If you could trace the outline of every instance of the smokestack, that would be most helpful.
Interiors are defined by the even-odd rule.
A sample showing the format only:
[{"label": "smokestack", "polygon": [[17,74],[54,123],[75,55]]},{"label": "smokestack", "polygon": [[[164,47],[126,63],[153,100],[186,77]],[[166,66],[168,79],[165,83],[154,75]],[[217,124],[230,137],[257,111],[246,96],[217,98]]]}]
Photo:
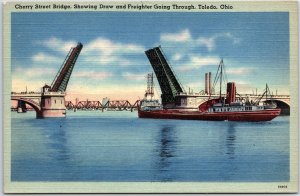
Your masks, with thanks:
[{"label": "smokestack", "polygon": [[208,73],[205,73],[205,94],[208,94]]},{"label": "smokestack", "polygon": [[227,83],[227,90],[226,103],[229,104],[233,102],[235,102],[236,98],[236,87],[234,82],[229,82],[231,83]]},{"label": "smokestack", "polygon": [[208,79],[208,93],[210,96],[211,92],[211,72],[209,72]]}]

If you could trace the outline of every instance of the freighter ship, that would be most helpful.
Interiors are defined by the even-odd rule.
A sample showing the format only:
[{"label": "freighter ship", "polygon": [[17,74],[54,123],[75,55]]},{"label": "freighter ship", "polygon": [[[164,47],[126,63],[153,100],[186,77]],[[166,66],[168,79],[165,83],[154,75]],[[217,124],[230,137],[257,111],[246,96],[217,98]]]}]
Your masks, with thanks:
[{"label": "freighter ship", "polygon": [[243,103],[244,102],[235,101],[235,83],[227,83],[227,97],[219,99],[211,99],[204,103],[199,106],[198,111],[193,111],[182,109],[169,109],[163,109],[158,103],[156,99],[153,105],[154,101],[150,101],[142,100],[139,108],[138,109],[138,116],[141,118],[169,119],[194,120],[224,121],[269,121],[273,119],[279,115],[281,110],[277,108],[273,105],[254,105]]},{"label": "freighter ship", "polygon": [[[138,109],[138,114],[139,118],[171,119],[190,120],[199,120],[222,121],[270,121],[279,115],[281,111],[275,104],[252,103],[243,101],[236,99],[236,87],[234,82],[227,83],[227,91],[224,97],[222,93],[223,64],[223,60],[220,62],[216,76],[220,83],[220,90],[218,98],[210,98],[206,101],[198,106],[197,110],[186,107],[181,107],[180,103],[182,102],[183,96],[179,96],[183,91],[179,83],[168,64],[159,47],[157,47],[146,51],[146,54],[149,59],[159,81],[162,93],[162,103],[161,105],[157,99],[152,99],[153,91],[149,90],[153,88],[149,86],[149,75],[148,78],[148,93],[145,94],[145,98],[141,100]],[[151,100],[147,99],[147,94],[151,94]],[[172,92],[177,92],[177,96],[175,93],[172,98]],[[153,85],[153,78],[152,83]]]}]

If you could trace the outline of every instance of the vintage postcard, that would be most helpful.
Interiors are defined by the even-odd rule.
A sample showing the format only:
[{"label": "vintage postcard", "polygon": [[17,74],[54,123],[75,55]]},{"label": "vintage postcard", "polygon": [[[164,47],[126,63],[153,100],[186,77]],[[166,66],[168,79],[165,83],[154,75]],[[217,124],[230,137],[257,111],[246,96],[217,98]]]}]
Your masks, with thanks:
[{"label": "vintage postcard", "polygon": [[294,193],[298,191],[298,6],[296,1],[250,1],[246,2],[230,1],[223,2],[213,1],[169,1],[71,2],[10,2],[4,3],[3,25],[4,141],[4,193]]}]

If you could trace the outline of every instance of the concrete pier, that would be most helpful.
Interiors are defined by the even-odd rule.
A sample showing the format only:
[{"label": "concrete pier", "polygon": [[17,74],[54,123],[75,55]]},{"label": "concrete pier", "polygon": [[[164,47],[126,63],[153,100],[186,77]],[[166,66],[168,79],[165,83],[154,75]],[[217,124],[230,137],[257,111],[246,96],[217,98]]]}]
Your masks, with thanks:
[{"label": "concrete pier", "polygon": [[66,116],[65,97],[65,93],[63,92],[50,92],[50,86],[45,85],[42,90],[41,99],[41,112],[40,116],[36,116],[39,118],[56,117],[64,117]]}]

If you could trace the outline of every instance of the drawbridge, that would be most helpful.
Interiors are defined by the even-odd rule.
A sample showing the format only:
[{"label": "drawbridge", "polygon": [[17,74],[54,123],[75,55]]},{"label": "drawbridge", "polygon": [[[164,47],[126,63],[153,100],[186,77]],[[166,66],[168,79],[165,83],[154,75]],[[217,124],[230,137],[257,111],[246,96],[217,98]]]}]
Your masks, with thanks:
[{"label": "drawbridge", "polygon": [[77,43],[79,44],[74,48],[72,48],[66,57],[60,69],[52,82],[50,91],[53,92],[59,92],[57,91],[65,92],[70,78],[72,72],[78,57],[80,53],[83,46],[81,43]]},{"label": "drawbridge", "polygon": [[26,111],[26,107],[25,103],[31,106],[36,112],[36,118],[55,117],[66,117],[65,97],[65,93],[69,80],[77,59],[83,47],[82,43],[78,43],[76,47],[72,48],[71,49],[62,64],[51,85],[51,86],[46,85],[42,87],[42,93],[11,93],[11,100],[15,100],[18,101],[18,105],[23,108],[17,111]]},{"label": "drawbridge", "polygon": [[160,47],[155,47],[155,48],[145,51],[146,56],[147,56],[154,71],[157,79],[160,86],[162,103],[164,108],[173,107],[174,107],[176,100],[176,96],[184,92],[183,88],[176,77],[167,61],[163,54],[163,53]]}]

